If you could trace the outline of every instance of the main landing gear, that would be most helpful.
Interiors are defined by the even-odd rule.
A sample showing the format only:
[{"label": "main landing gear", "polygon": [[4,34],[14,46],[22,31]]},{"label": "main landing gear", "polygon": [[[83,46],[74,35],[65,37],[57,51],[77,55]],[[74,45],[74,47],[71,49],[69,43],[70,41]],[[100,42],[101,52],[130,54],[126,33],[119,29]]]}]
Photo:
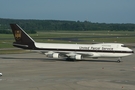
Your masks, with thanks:
[{"label": "main landing gear", "polygon": [[117,62],[120,63],[121,62],[121,58],[122,57],[118,58]]},{"label": "main landing gear", "polygon": [[65,59],[68,61],[76,61],[76,60],[69,57]]}]

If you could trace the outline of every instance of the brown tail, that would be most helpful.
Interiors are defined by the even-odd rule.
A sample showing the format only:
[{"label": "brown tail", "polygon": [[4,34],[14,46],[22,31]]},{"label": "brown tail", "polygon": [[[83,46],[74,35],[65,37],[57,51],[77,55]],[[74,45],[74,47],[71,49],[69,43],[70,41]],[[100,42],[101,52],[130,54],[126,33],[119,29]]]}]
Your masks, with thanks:
[{"label": "brown tail", "polygon": [[22,29],[19,25],[15,24],[10,24],[13,34],[14,34],[15,42],[13,42],[13,46],[25,49],[34,49],[35,47],[34,43],[36,42]]}]

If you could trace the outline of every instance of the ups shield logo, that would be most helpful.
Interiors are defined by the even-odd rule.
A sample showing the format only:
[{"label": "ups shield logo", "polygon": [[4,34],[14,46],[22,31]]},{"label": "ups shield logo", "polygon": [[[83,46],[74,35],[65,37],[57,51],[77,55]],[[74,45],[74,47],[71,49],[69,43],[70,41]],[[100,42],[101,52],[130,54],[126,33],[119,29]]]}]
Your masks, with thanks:
[{"label": "ups shield logo", "polygon": [[21,37],[21,31],[20,30],[16,30],[15,32],[15,36],[16,40],[19,40]]}]

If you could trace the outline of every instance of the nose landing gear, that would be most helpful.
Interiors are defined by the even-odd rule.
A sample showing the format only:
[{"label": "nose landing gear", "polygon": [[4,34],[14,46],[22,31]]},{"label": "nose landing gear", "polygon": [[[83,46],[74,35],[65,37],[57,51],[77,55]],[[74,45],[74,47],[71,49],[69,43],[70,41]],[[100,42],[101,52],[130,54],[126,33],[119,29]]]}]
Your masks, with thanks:
[{"label": "nose landing gear", "polygon": [[121,57],[119,57],[117,61],[119,64],[121,61]]}]

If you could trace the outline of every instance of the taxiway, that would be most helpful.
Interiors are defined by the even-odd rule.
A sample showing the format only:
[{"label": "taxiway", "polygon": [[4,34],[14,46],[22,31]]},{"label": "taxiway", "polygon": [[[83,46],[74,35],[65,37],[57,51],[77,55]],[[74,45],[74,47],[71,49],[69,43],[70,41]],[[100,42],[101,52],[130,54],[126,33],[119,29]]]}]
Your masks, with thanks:
[{"label": "taxiway", "polygon": [[123,58],[121,63],[116,63],[117,59],[94,59],[72,62],[74,61],[67,61],[60,59],[49,59],[44,56],[44,55],[36,53],[26,53],[24,54],[12,54],[0,55],[0,72],[4,74],[3,75],[0,79],[0,90],[134,90],[135,88],[135,55],[130,56]]}]

